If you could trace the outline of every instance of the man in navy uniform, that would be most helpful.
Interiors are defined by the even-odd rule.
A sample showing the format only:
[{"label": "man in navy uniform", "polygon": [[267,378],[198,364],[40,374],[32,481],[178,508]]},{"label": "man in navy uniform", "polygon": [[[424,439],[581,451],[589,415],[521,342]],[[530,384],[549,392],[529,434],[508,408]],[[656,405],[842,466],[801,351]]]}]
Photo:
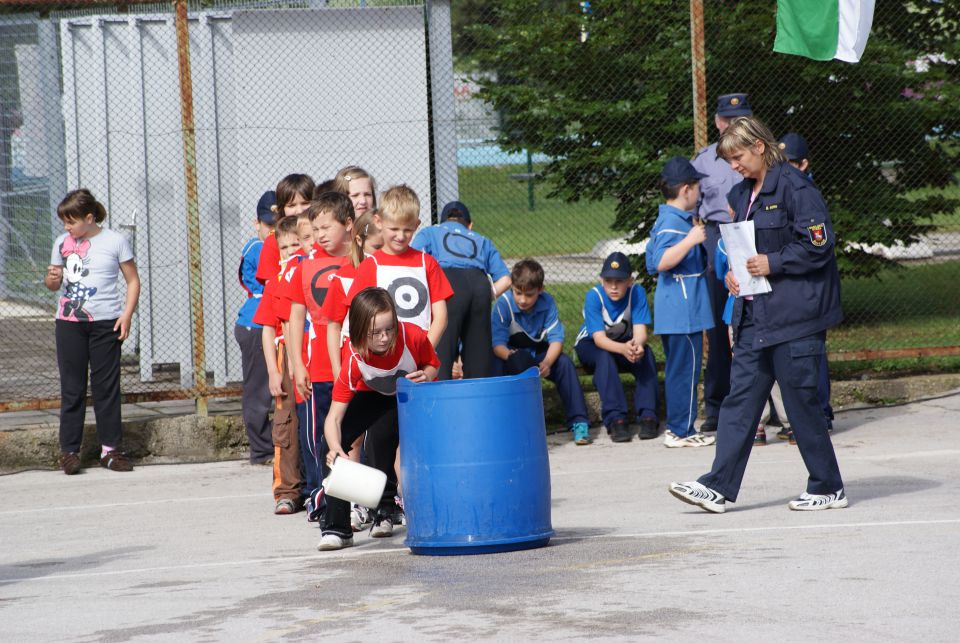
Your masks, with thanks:
[{"label": "man in navy uniform", "polygon": [[775,380],[779,384],[798,447],[809,474],[806,490],[788,505],[791,510],[808,511],[847,507],[848,502],[817,392],[818,375],[824,358],[826,330],[842,321],[839,278],[834,254],[835,238],[829,214],[820,192],[805,174],[790,165],[769,129],[752,116],[734,121],[721,136],[716,150],[745,178],[729,195],[736,221],[754,221],[757,255],[746,260],[746,269],[752,276],[768,278],[772,291],[761,294],[740,296],[740,284],[730,271],[725,278],[726,285],[737,298],[733,314],[734,343],[730,391],[721,406],[715,457],[711,471],[695,481],[671,484],[669,490],[676,498],[715,513],[724,513],[726,501],[736,502],[764,403]]},{"label": "man in navy uniform", "polygon": [[[698,152],[692,163],[699,173],[707,175],[700,183],[701,195],[696,214],[705,224],[706,240],[704,244],[708,256],[707,269],[708,293],[715,327],[707,331],[708,355],[704,378],[704,404],[706,417],[700,428],[702,432],[716,431],[719,409],[729,390],[731,361],[727,327],[721,319],[728,293],[714,274],[716,248],[720,239],[719,224],[731,222],[726,198],[731,189],[742,180],[740,174],[733,170],[728,162],[717,155],[717,144],[713,143]],[[753,115],[747,94],[736,93],[719,96],[715,124],[721,136],[734,118]]]}]

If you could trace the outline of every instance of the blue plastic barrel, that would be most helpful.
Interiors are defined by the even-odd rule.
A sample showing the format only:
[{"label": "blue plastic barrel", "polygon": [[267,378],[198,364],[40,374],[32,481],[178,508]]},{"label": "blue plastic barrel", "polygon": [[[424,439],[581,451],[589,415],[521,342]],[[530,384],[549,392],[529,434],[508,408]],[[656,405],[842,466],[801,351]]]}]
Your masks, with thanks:
[{"label": "blue plastic barrel", "polygon": [[398,382],[401,472],[407,528],[406,544],[415,554],[434,555],[480,554],[545,547],[553,533],[551,522],[551,490],[540,377],[536,369],[531,369],[517,376],[413,384],[401,378]]}]

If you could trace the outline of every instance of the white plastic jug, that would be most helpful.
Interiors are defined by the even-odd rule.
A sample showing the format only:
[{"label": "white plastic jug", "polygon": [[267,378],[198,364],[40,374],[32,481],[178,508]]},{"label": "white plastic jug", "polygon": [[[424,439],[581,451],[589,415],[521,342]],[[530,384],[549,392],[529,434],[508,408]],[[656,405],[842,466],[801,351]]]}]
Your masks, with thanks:
[{"label": "white plastic jug", "polygon": [[370,508],[376,508],[380,503],[387,480],[386,474],[379,470],[338,456],[331,467],[331,472],[323,482],[324,493],[330,496]]}]

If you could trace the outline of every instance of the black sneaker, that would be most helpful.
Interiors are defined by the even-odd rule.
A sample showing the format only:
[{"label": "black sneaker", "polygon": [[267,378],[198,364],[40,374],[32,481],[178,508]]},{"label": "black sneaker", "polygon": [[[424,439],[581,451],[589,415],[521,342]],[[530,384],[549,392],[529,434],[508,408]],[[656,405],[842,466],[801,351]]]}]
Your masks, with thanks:
[{"label": "black sneaker", "polygon": [[789,440],[792,434],[791,428],[787,427],[782,427],[777,434],[777,438],[781,440]]},{"label": "black sneaker", "polygon": [[707,417],[701,425],[699,430],[701,433],[706,432],[716,432],[718,427],[718,417]]},{"label": "black sneaker", "polygon": [[627,442],[632,440],[632,434],[628,425],[624,419],[617,419],[619,420],[614,420],[608,428],[613,442]]},{"label": "black sneaker", "polygon": [[648,416],[640,417],[638,435],[639,439],[644,440],[654,439],[658,437],[658,423],[657,418]]}]

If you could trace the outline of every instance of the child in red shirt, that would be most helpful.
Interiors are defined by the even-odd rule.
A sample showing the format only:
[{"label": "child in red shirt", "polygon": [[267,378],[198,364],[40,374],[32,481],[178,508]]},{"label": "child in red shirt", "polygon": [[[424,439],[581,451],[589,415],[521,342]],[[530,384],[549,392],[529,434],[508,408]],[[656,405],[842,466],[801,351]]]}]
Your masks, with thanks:
[{"label": "child in red shirt", "polygon": [[[311,239],[315,244],[310,255],[295,268],[291,279],[284,284],[283,294],[290,302],[290,308],[287,340],[295,387],[306,403],[298,406],[301,453],[304,468],[307,496],[308,520],[315,521],[320,517],[319,494],[322,477],[322,446],[317,439],[322,436],[322,426],[330,405],[334,377],[326,347],[326,325],[320,312],[332,277],[336,271],[349,262],[348,254],[353,227],[353,207],[348,196],[335,192],[327,192],[317,196],[306,212],[311,228]],[[306,320],[309,320],[309,330],[305,332]]]},{"label": "child in red shirt", "polygon": [[[374,209],[357,216],[354,223],[352,240],[349,254],[350,260],[333,275],[321,311],[321,316],[326,322],[326,348],[333,373],[338,373],[344,353],[349,354],[348,341],[348,330],[339,323],[329,321],[331,316],[331,312],[346,306],[346,296],[355,277],[357,264],[383,247],[382,235],[373,223]],[[367,508],[354,504],[351,513],[351,526],[354,532],[360,531],[368,526],[372,518]],[[357,438],[349,455],[351,460],[359,462],[361,458],[363,435]]]},{"label": "child in red shirt", "polygon": [[[419,224],[420,202],[415,192],[405,185],[391,187],[381,196],[379,213],[374,215],[374,222],[383,235],[384,247],[360,264],[345,303],[349,305],[355,294],[368,287],[378,286],[386,289],[394,301],[399,319],[418,326],[426,331],[432,345],[436,345],[445,329],[447,319],[446,302],[454,292],[434,257],[409,247],[412,237]],[[339,310],[333,311],[330,321],[342,323],[348,311],[343,305]]]},{"label": "child in red shirt", "polygon": [[287,263],[298,249],[298,242],[295,217],[287,217],[278,223],[275,235],[281,257],[281,267],[265,285],[260,304],[253,318],[254,322],[262,325],[262,347],[267,367],[270,392],[276,397],[272,436],[274,445],[273,490],[275,501],[275,513],[279,515],[296,513],[301,505],[301,482],[299,448],[297,436],[298,426],[292,382],[285,360],[284,336],[282,323],[277,314],[277,297],[280,280]]},{"label": "child in red shirt", "polygon": [[[351,302],[349,354],[342,364],[333,388],[331,405],[324,426],[324,434],[329,450],[326,461],[331,466],[337,457],[347,457],[354,439],[367,432],[366,449],[371,465],[387,474],[388,480],[371,529],[371,537],[387,537],[393,535],[393,522],[395,485],[388,481],[394,472],[398,454],[399,432],[396,392],[396,380],[403,377],[414,382],[427,382],[436,378],[440,362],[425,332],[413,324],[399,321],[396,307],[389,293],[381,288],[367,288],[357,293]],[[353,545],[353,534],[349,522],[349,502],[328,496],[322,522],[323,535],[317,549],[322,551],[339,549]]]},{"label": "child in red shirt", "polygon": [[[297,215],[306,210],[315,188],[313,178],[303,174],[292,174],[281,179],[276,188],[276,206],[277,222],[284,217]],[[275,277],[280,269],[281,256],[278,249],[278,244],[275,235],[271,234],[265,238],[255,278],[263,284]]]},{"label": "child in red shirt", "polygon": [[356,268],[365,259],[375,253],[383,247],[383,238],[378,228],[374,225],[373,218],[380,210],[374,209],[356,217],[354,224],[353,236],[349,254],[350,261],[342,267],[334,274],[321,310],[321,314],[326,324],[326,345],[333,373],[339,372],[342,355],[346,349],[349,332],[340,322],[332,321],[337,315],[336,311],[348,309],[347,297],[356,276]]}]

